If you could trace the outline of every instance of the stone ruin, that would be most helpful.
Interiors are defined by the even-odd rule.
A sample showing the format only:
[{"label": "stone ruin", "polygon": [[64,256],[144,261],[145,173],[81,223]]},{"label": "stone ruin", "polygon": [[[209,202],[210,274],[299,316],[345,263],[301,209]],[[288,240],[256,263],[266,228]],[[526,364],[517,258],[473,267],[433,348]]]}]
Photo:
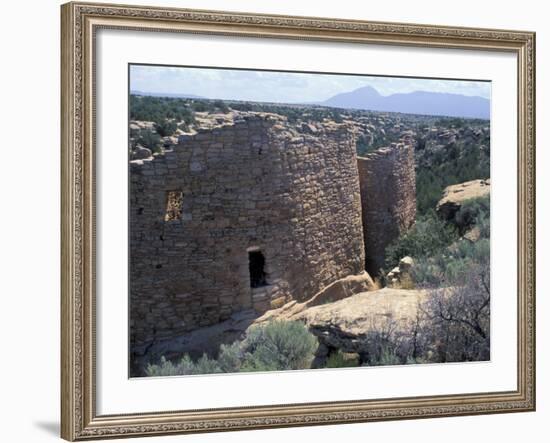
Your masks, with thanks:
[{"label": "stone ruin", "polygon": [[416,216],[416,190],[414,148],[409,138],[406,143],[394,143],[389,147],[381,148],[372,153],[357,158],[361,194],[363,231],[365,247],[365,261],[366,269],[373,277],[377,277],[380,269],[384,267],[385,248],[402,233],[406,231],[414,224]]},{"label": "stone ruin", "polygon": [[415,221],[414,161],[412,145],[394,145],[358,159],[355,152],[355,130],[351,124],[329,122],[292,125],[282,116],[265,113],[240,113],[233,120],[191,135],[180,135],[179,143],[163,153],[130,162],[130,331],[132,347],[171,337],[223,321],[238,311],[254,308],[259,314],[293,300],[305,301],[336,280],[368,270],[373,273],[381,263],[385,246]]}]

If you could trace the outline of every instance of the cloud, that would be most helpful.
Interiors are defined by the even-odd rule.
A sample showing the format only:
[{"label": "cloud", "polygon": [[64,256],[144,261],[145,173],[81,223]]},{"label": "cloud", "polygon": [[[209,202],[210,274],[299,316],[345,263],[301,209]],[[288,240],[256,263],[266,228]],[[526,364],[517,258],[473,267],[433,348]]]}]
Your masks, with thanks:
[{"label": "cloud", "polygon": [[130,71],[130,79],[131,89],[146,92],[192,94],[214,99],[228,99],[271,102],[313,102],[326,100],[336,94],[349,91],[366,86],[371,86],[383,95],[420,91],[442,92],[485,97],[490,98],[491,87],[490,82],[396,77],[382,77],[362,75],[347,75],[261,71],[203,68],[132,65]]}]

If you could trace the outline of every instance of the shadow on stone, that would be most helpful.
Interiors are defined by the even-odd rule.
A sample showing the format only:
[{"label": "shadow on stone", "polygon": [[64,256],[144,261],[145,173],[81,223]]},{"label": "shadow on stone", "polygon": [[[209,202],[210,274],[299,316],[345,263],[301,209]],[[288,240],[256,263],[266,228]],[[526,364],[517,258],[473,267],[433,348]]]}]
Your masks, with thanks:
[{"label": "shadow on stone", "polygon": [[216,357],[221,344],[230,344],[242,338],[246,330],[260,315],[253,310],[245,310],[233,314],[229,319],[217,324],[197,329],[188,333],[177,336],[173,338],[155,342],[147,346],[135,347],[131,363],[131,377],[145,376],[145,369],[148,363],[157,363],[161,356],[171,360],[180,359],[184,354],[188,354],[195,360],[206,354],[210,357]]}]

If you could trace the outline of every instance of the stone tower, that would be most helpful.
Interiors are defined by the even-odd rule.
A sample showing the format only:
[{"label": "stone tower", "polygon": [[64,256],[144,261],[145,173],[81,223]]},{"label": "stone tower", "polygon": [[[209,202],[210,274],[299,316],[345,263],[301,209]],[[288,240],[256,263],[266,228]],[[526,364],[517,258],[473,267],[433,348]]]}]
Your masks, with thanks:
[{"label": "stone tower", "polygon": [[[252,307],[261,312],[290,300],[306,300],[333,281],[365,270],[365,256],[359,179],[353,131],[347,124],[319,123],[295,127],[279,115],[259,113],[241,113],[231,122],[181,138],[179,144],[163,154],[130,162],[130,279],[131,343],[137,345],[176,335],[225,320],[235,312]],[[379,170],[393,171],[389,164],[377,162]]]},{"label": "stone tower", "polygon": [[411,144],[394,143],[389,147],[381,148],[363,157],[357,158],[360,181],[364,238],[366,249],[365,259],[366,263],[366,269],[372,277],[376,277],[383,266],[386,247],[401,234],[406,231],[414,224],[416,216],[416,194],[414,149]]}]

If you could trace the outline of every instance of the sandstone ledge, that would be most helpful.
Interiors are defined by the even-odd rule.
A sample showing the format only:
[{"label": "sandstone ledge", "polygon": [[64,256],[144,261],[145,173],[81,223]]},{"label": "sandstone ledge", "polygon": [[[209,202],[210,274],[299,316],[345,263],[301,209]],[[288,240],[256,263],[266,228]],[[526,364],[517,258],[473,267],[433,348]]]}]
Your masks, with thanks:
[{"label": "sandstone ledge", "polygon": [[307,325],[311,333],[317,336],[320,344],[326,348],[339,349],[341,352],[363,354],[367,352],[370,334],[382,334],[387,333],[408,335],[417,317],[418,307],[427,298],[427,292],[422,290],[408,290],[384,288],[379,290],[357,294],[348,298],[326,305],[317,306],[309,309],[294,317],[293,320],[301,320]]},{"label": "sandstone ledge", "polygon": [[446,187],[444,191],[443,196],[437,205],[436,210],[441,217],[447,220],[451,219],[465,201],[472,199],[487,196],[490,192],[490,179],[478,179]]}]

